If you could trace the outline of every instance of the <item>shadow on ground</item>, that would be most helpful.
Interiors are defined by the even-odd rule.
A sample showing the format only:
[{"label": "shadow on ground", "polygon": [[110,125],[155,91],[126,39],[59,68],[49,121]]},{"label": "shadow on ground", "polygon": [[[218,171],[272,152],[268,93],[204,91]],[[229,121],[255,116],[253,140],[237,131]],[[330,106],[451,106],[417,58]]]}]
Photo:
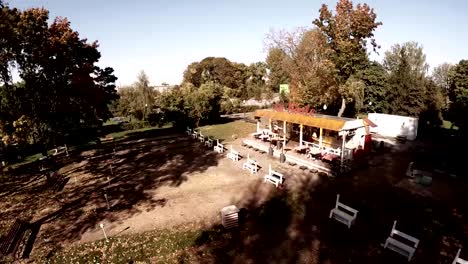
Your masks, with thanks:
[{"label": "shadow on ground", "polygon": [[90,229],[97,228],[100,222],[104,220],[111,222],[125,219],[144,210],[151,210],[157,207],[165,206],[167,199],[153,199],[153,192],[159,187],[165,185],[177,187],[187,180],[188,175],[194,172],[201,172],[212,166],[217,166],[219,157],[212,151],[208,151],[201,145],[169,128],[156,131],[146,131],[132,134],[126,139],[116,143],[105,144],[96,149],[76,151],[56,161],[59,167],[66,164],[75,164],[67,170],[62,169],[61,172],[68,181],[61,191],[55,191],[47,187],[44,176],[36,170],[3,178],[0,196],[2,209],[0,215],[1,231],[5,233],[13,221],[18,217],[42,228],[34,246],[55,250],[58,246],[79,240],[83,233]]},{"label": "shadow on ground", "polygon": [[[382,245],[389,234],[394,220],[398,220],[398,229],[420,239],[420,245],[412,263],[451,263],[459,247],[468,245],[468,234],[467,205],[464,199],[466,184],[452,181],[453,191],[453,198],[449,200],[422,196],[396,186],[404,176],[403,161],[394,156],[380,158],[394,160],[397,164],[390,172],[401,177],[393,178],[387,177],[377,168],[361,171],[343,178],[330,179],[321,177],[319,181],[312,181],[310,177],[301,179],[296,189],[274,190],[266,201],[259,206],[257,201],[259,186],[253,186],[249,196],[242,198],[241,225],[238,229],[226,230],[219,225],[204,230],[197,240],[195,258],[198,263],[407,263],[407,259],[389,250],[384,250]],[[330,210],[334,207],[337,192],[341,195],[340,201],[359,210],[356,225],[349,229],[344,225],[328,218]],[[393,166],[384,162],[381,166]]]}]

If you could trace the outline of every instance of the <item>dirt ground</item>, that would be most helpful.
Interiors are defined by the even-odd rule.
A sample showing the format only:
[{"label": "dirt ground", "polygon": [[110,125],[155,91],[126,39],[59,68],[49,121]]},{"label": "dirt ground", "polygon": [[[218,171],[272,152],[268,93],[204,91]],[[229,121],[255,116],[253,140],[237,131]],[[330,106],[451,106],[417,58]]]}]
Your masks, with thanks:
[{"label": "dirt ground", "polygon": [[[379,258],[383,251],[379,243],[384,241],[395,218],[401,222],[401,228],[425,240],[417,254],[428,253],[416,263],[445,263],[466,240],[468,232],[466,215],[466,205],[463,201],[466,183],[443,177],[435,177],[432,186],[424,187],[405,177],[406,166],[413,159],[410,149],[417,146],[406,145],[402,148],[394,147],[386,153],[375,155],[366,167],[344,178],[331,178],[279,162],[240,145],[242,138],[226,144],[231,145],[245,157],[249,153],[262,167],[256,176],[242,169],[243,160],[234,162],[186,136],[167,131],[167,133],[141,139],[129,139],[114,145],[109,144],[97,149],[73,153],[62,161],[66,165],[59,169],[67,180],[61,191],[54,191],[45,186],[45,177],[35,171],[26,172],[1,185],[0,200],[0,226],[3,234],[16,217],[25,219],[37,227],[38,232],[32,253],[53,251],[58,248],[104,238],[99,224],[103,223],[108,236],[130,233],[140,233],[148,230],[181,227],[202,229],[208,232],[220,223],[220,209],[231,204],[248,209],[252,215],[262,215],[272,204],[272,215],[266,219],[260,218],[250,222],[258,224],[239,242],[242,247],[242,260],[274,256],[280,252],[291,259],[316,259],[305,263],[343,263],[361,261],[385,263]],[[351,233],[329,223],[328,212],[334,205],[337,192],[348,205],[360,209],[358,224]],[[273,185],[263,183],[263,177],[267,172],[270,162],[274,169],[284,173],[286,180],[285,189],[276,189]],[[212,252],[228,252],[240,245],[219,244],[213,247]],[[282,205],[283,197],[296,202]],[[279,244],[265,250],[265,245],[274,242]],[[430,262],[426,260],[436,257],[442,261]],[[304,252],[295,249],[299,246],[307,248]],[[279,250],[272,254],[273,247]]]}]

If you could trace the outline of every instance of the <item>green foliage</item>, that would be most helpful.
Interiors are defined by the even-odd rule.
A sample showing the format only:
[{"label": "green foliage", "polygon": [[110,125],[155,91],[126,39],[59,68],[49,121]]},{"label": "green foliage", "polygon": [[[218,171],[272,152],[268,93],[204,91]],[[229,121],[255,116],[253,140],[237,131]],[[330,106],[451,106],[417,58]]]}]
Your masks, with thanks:
[{"label": "green foliage", "polygon": [[[111,68],[100,69],[96,64],[100,57],[97,42],[89,43],[70,27],[70,22],[65,18],[57,18],[49,25],[48,21],[49,17],[48,11],[44,9],[30,9],[22,11],[5,7],[0,10],[0,34],[2,38],[0,50],[0,80],[3,84],[0,88],[0,114],[2,118],[0,125],[0,131],[3,137],[7,136],[13,139],[12,142],[52,144],[61,139],[70,131],[85,126],[95,126],[111,116],[108,105],[118,97],[115,90],[115,84],[116,79]],[[12,69],[18,72],[22,83],[12,83]]]},{"label": "green foliage", "polygon": [[458,64],[454,66],[451,78],[452,80],[450,91],[450,101],[453,103],[450,105],[449,116],[451,121],[457,126],[461,129],[466,130],[468,127],[468,120],[466,117],[468,114],[468,60],[461,60]]},{"label": "green foliage", "polygon": [[387,98],[389,92],[388,75],[387,73],[381,64],[377,62],[371,62],[368,66],[361,70],[355,75],[365,84],[364,95],[363,110],[367,112],[388,113],[391,106]]}]

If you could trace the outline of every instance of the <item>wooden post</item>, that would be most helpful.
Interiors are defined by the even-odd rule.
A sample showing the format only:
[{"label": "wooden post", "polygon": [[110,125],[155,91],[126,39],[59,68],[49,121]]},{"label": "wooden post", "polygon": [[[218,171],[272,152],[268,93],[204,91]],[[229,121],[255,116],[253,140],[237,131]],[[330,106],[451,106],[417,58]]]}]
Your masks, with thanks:
[{"label": "wooden post", "polygon": [[286,145],[286,132],[287,134],[286,127],[287,123],[285,120],[283,123],[283,150]]},{"label": "wooden post", "polygon": [[347,132],[346,131],[342,131],[343,135],[342,140],[341,157],[341,166],[343,166],[344,156],[345,143],[346,137]]},{"label": "wooden post", "polygon": [[323,128],[320,128],[319,137],[319,147],[321,150],[322,146],[322,140],[323,142],[322,136],[323,132]]},{"label": "wooden post", "polygon": [[300,130],[299,139],[300,147],[302,147],[303,141],[303,126],[304,125],[300,124]]}]

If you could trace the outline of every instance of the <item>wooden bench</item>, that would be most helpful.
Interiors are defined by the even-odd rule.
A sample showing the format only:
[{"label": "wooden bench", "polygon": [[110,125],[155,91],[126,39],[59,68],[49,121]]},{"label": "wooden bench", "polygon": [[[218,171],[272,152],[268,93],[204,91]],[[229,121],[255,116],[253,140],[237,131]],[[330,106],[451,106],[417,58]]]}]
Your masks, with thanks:
[{"label": "wooden bench", "polygon": [[26,222],[16,219],[16,220],[9,230],[6,236],[2,237],[0,240],[0,251],[3,255],[7,255],[11,254],[15,255],[17,250],[20,243],[23,239],[26,231],[30,228],[30,224]]},{"label": "wooden bench", "polygon": [[211,148],[212,146],[213,148],[213,140],[208,137],[206,141],[205,142],[205,146],[207,146]]},{"label": "wooden bench", "polygon": [[59,191],[63,186],[66,180],[66,178],[61,174],[57,172],[51,172],[51,173],[47,178],[47,182],[48,186],[53,187],[51,188],[55,191]]},{"label": "wooden bench", "polygon": [[338,193],[335,206],[330,212],[329,218],[331,219],[332,218],[346,225],[347,225],[349,229],[353,223],[354,224],[357,217],[358,210],[352,208],[344,204],[339,202],[339,198],[340,196]]},{"label": "wooden bench", "polygon": [[468,260],[465,260],[461,258],[460,259],[461,247],[458,251],[454,260],[452,263],[453,264],[468,264]]},{"label": "wooden bench", "polygon": [[273,184],[278,188],[280,184],[282,184],[283,183],[284,175],[271,169],[271,164],[269,164],[269,172],[268,174],[264,176],[264,182],[269,182]]},{"label": "wooden bench", "polygon": [[[410,261],[414,255],[419,243],[419,240],[409,235],[397,230],[396,227],[397,221],[394,221],[394,222],[390,235],[387,239],[385,243],[384,248],[388,248],[408,258],[408,261]],[[408,242],[406,242],[400,241],[396,239],[397,236],[402,238]]]},{"label": "wooden bench", "polygon": [[238,152],[232,148],[232,144],[231,147],[229,154],[228,152],[227,154],[227,158],[231,159],[233,161],[237,161],[235,162],[239,161],[240,156],[239,152]]},{"label": "wooden bench", "polygon": [[250,158],[249,153],[247,159],[247,160],[243,165],[243,169],[247,169],[253,174],[258,172],[258,163],[254,160]]},{"label": "wooden bench", "polygon": [[214,146],[214,151],[215,151],[219,153],[223,153],[225,149],[224,146],[224,145],[219,143],[219,140],[217,140],[217,144],[218,145]]}]

